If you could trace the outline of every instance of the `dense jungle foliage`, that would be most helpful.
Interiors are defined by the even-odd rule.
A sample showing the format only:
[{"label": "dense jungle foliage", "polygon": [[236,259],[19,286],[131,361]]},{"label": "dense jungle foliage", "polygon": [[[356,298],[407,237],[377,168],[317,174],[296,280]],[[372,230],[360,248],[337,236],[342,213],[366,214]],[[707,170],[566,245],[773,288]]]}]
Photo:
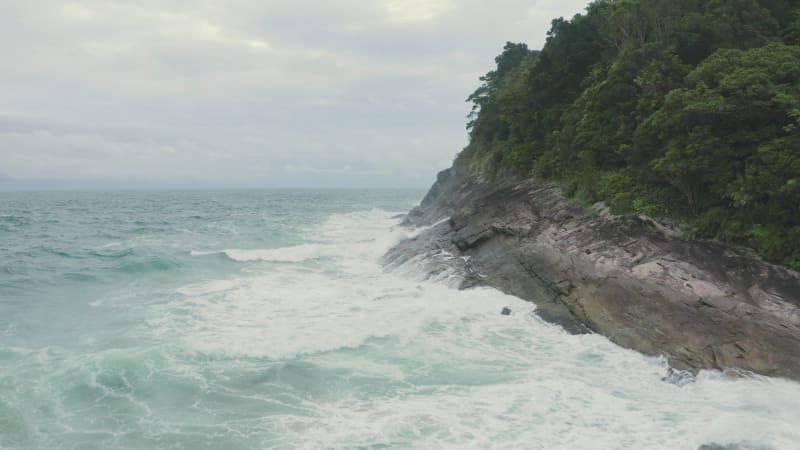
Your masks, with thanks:
[{"label": "dense jungle foliage", "polygon": [[470,166],[490,178],[523,177],[559,181],[567,194],[586,204],[602,200],[617,213],[635,212],[657,217],[675,218],[690,224],[694,237],[712,238],[752,248],[769,261],[800,270],[800,0],[598,0],[570,20],[555,19],[542,51],[531,50],[524,44],[507,43],[496,61],[498,67],[481,78],[482,84],[468,99],[474,105],[469,118],[470,144],[458,155],[456,163]]}]

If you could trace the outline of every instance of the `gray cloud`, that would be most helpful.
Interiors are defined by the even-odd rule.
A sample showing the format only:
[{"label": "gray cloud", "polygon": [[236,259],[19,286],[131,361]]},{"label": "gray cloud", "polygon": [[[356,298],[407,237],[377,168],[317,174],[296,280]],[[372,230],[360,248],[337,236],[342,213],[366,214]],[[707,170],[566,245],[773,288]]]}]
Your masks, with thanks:
[{"label": "gray cloud", "polygon": [[32,0],[24,2],[0,2],[0,104],[0,173],[13,179],[56,180],[152,185],[274,186],[279,185],[426,186],[437,170],[447,165],[466,142],[464,98],[475,88],[478,76],[492,67],[492,59],[506,40],[525,41],[540,48],[551,18],[579,13],[587,0],[495,1],[452,0],[312,1],[274,2],[236,0],[220,1],[80,0],[71,2]]}]

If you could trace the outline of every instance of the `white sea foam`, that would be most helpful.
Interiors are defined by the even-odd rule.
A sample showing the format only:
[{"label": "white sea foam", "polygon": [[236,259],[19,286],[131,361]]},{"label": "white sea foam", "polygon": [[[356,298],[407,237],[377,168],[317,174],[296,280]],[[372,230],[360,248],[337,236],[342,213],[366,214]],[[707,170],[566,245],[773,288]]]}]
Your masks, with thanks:
[{"label": "white sea foam", "polygon": [[271,249],[230,249],[214,252],[191,251],[191,256],[205,256],[217,254],[223,254],[234,261],[243,262],[261,261],[282,262],[300,262],[312,259],[333,257],[340,255],[343,250],[332,245],[316,244],[301,244],[301,245]]},{"label": "white sea foam", "polygon": [[[155,315],[151,322],[157,332],[181,332],[189,349],[204,353],[276,358],[291,358],[297,355],[362,345],[368,338],[400,334],[409,327],[392,316],[390,301],[400,302],[402,311],[409,307],[404,302],[409,298],[419,297],[419,287],[404,280],[384,274],[377,261],[387,247],[409,233],[401,228],[394,228],[390,213],[378,211],[333,215],[320,228],[309,231],[309,237],[320,242],[274,249],[248,250],[223,250],[224,254],[237,261],[301,262],[321,258],[333,258],[328,269],[312,269],[288,265],[273,268],[267,273],[227,280],[212,280],[182,288],[177,291],[186,297],[179,310],[192,312],[189,317],[169,310],[177,305],[159,305],[167,309]],[[221,252],[192,252],[196,257]],[[418,307],[422,313],[426,307],[422,302]]]},{"label": "white sea foam", "polygon": [[[148,323],[153,334],[178,338],[188,352],[222,358],[252,358],[270,361],[301,361],[318,371],[349,374],[341,387],[332,398],[292,391],[308,413],[268,415],[252,426],[277,433],[268,445],[297,447],[410,446],[425,448],[571,448],[692,449],[711,442],[721,444],[750,443],[768,448],[791,449],[800,441],[800,384],[761,377],[731,379],[717,372],[701,372],[696,381],[681,387],[661,381],[667,370],[665,361],[620,348],[599,335],[573,336],[531,314],[534,305],[490,289],[454,290],[442,283],[458,274],[443,272],[432,282],[412,262],[389,274],[378,263],[388,246],[410,233],[396,226],[391,213],[374,211],[335,215],[307,236],[312,244],[276,249],[223,251],[232,259],[245,262],[260,260],[297,263],[326,257],[326,264],[280,264],[275,267],[252,266],[245,276],[203,282],[179,288],[180,301],[155,305]],[[513,309],[510,317],[499,314],[504,305]]]},{"label": "white sea foam", "polygon": [[301,262],[319,258],[367,257],[372,262],[390,246],[402,238],[412,236],[425,228],[410,230],[397,226],[392,214],[379,210],[333,215],[320,227],[309,231],[308,243],[293,246],[264,249],[227,249],[216,251],[190,251],[191,256],[199,257],[222,254],[235,261],[242,262],[264,261],[277,262]]}]

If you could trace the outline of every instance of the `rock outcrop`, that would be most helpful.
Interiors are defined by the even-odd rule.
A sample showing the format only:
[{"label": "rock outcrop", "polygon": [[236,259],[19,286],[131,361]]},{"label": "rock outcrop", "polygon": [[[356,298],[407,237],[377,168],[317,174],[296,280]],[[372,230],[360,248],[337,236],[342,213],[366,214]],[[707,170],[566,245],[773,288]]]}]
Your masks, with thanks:
[{"label": "rock outcrop", "polygon": [[440,173],[437,180],[419,206],[406,215],[405,224],[430,227],[396,246],[384,257],[388,266],[398,265],[413,259],[440,273],[445,266],[458,272],[460,288],[486,285],[536,303],[536,311],[543,319],[560,324],[573,333],[594,332],[603,334],[617,344],[651,355],[666,354],[673,367],[686,370],[738,368],[766,375],[800,379],[800,274],[769,264],[718,243],[681,239],[665,226],[640,216],[613,216],[583,209],[568,201],[556,186],[522,182],[490,183],[469,172],[450,169]]}]

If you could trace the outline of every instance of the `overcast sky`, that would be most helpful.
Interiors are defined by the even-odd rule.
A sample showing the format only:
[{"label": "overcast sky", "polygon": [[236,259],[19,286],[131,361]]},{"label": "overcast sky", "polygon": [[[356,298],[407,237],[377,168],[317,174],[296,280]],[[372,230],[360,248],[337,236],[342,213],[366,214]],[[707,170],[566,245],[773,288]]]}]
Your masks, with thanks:
[{"label": "overcast sky", "polygon": [[247,0],[80,0],[76,1],[0,0],[0,181],[0,186],[219,187],[428,187],[437,171],[450,165],[455,154],[466,144],[465,116],[470,107],[464,101],[507,40],[526,43],[540,49],[552,18],[580,13],[589,0],[295,0],[291,1]]}]

